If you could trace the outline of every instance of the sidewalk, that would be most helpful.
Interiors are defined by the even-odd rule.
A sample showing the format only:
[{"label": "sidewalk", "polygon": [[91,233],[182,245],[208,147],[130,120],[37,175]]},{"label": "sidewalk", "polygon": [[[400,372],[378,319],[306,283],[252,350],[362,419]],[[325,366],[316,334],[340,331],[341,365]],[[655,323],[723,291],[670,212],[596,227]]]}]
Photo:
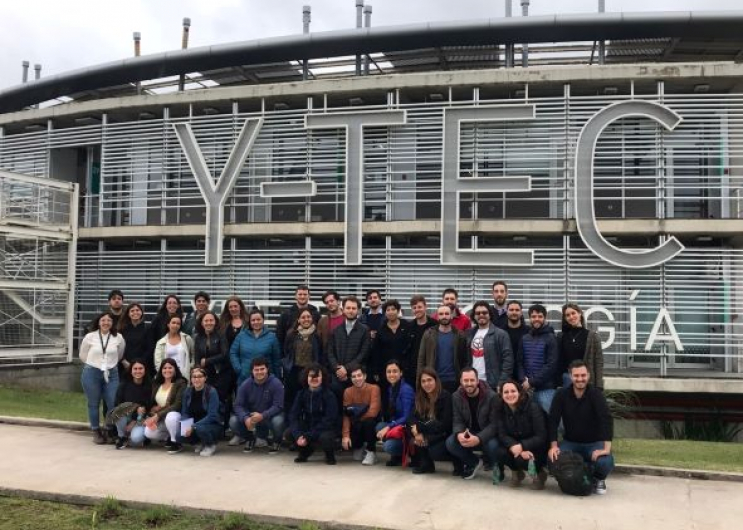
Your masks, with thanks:
[{"label": "sidewalk", "polygon": [[122,500],[167,504],[194,508],[238,511],[293,523],[306,519],[328,524],[404,529],[458,530],[465,524],[474,528],[513,526],[538,528],[675,529],[693,528],[730,529],[743,519],[743,483],[704,481],[674,478],[617,475],[610,477],[608,494],[603,497],[573,498],[562,495],[552,479],[544,491],[513,490],[504,485],[493,487],[486,473],[471,482],[450,477],[446,465],[434,476],[413,476],[409,471],[380,465],[366,469],[344,456],[336,467],[326,466],[319,458],[302,466],[292,463],[293,453],[283,452],[273,457],[260,451],[246,456],[240,449],[220,445],[220,450],[213,458],[203,458],[186,451],[177,455],[167,455],[161,448],[116,450],[113,446],[92,445],[89,433],[39,427],[0,425],[0,450],[5,457],[0,462],[0,486],[9,489],[99,497],[110,495]]}]

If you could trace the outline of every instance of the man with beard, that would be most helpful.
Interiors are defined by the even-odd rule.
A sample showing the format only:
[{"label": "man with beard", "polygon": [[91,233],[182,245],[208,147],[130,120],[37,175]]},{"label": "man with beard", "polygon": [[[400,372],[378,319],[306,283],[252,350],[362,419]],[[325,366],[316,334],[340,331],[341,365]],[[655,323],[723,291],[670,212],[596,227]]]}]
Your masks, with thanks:
[{"label": "man with beard", "polygon": [[322,343],[323,351],[327,351],[327,345],[330,338],[335,329],[344,323],[345,318],[341,309],[340,302],[340,297],[337,291],[330,290],[324,293],[322,300],[327,310],[327,314],[322,316],[317,324],[317,331]]},{"label": "man with beard", "polygon": [[551,325],[546,324],[546,308],[540,304],[534,304],[529,309],[531,327],[528,333],[523,336],[517,357],[518,377],[525,391],[532,390],[535,399],[545,412],[549,413],[556,386],[556,378],[558,374],[558,353],[554,330]]},{"label": "man with beard", "polygon": [[[525,322],[523,314],[523,307],[520,301],[512,300],[507,303],[507,326],[505,330],[509,336],[511,347],[515,358],[520,347],[523,336],[528,332],[528,327]],[[514,372],[511,376],[517,380],[516,367],[516,362],[514,362]]]},{"label": "man with beard", "polygon": [[470,354],[471,364],[478,372],[480,380],[485,382],[499,394],[501,385],[511,377],[513,372],[514,360],[510,340],[506,332],[496,327],[490,320],[490,308],[486,301],[477,301],[472,308],[477,327],[467,331],[467,346]]},{"label": "man with beard", "polygon": [[[418,356],[422,337],[426,330],[436,325],[436,321],[427,314],[427,303],[425,298],[421,295],[415,295],[411,297],[410,304],[413,318],[408,329],[410,344],[410,360],[411,372],[416,371],[412,375],[413,380],[417,380],[418,373]],[[410,377],[407,373],[403,376],[409,381]],[[415,387],[415,384],[410,385]]]},{"label": "man with beard", "polygon": [[493,306],[491,306],[491,319],[494,325],[499,328],[504,330],[508,327],[507,308],[507,304],[508,288],[506,282],[501,280],[493,282],[492,289],[492,295],[494,302]]},{"label": "man with beard", "polygon": [[380,291],[376,289],[369,289],[366,294],[367,307],[363,310],[361,318],[362,323],[366,325],[369,329],[371,339],[374,340],[385,319],[384,309],[382,306],[382,299]]},{"label": "man with beard", "polygon": [[[552,403],[548,424],[551,446],[548,454],[550,461],[555,462],[562,451],[570,451],[580,454],[586,463],[591,467],[593,475],[593,492],[602,495],[606,493],[606,485],[605,480],[614,467],[614,461],[611,451],[613,432],[613,421],[603,392],[591,384],[587,364],[579,359],[571,362],[569,369],[572,385],[560,389],[556,394]],[[558,427],[562,421],[565,431],[562,442],[557,441]]]},{"label": "man with beard", "polygon": [[361,366],[365,366],[369,356],[371,342],[368,328],[358,320],[359,302],[355,296],[349,296],[343,300],[342,306],[345,319],[344,323],[334,330],[328,342],[327,355],[328,365],[332,378],[332,388],[338,397],[338,403],[342,402],[343,390],[351,384],[348,368],[352,363]]},{"label": "man with beard", "polygon": [[484,463],[473,453],[479,449],[490,462],[496,462],[496,450],[498,445],[496,435],[498,399],[495,393],[483,382],[479,380],[477,370],[471,367],[467,367],[462,370],[461,377],[461,386],[452,397],[453,419],[453,434],[446,440],[446,446],[454,461],[454,475],[460,475],[466,480],[474,479]]},{"label": "man with beard", "polygon": [[416,372],[420,373],[425,366],[435,369],[441,380],[443,388],[453,394],[457,389],[460,371],[467,363],[467,347],[465,335],[452,326],[452,311],[449,305],[442,305],[437,309],[438,326],[430,328],[423,334],[419,352]]}]

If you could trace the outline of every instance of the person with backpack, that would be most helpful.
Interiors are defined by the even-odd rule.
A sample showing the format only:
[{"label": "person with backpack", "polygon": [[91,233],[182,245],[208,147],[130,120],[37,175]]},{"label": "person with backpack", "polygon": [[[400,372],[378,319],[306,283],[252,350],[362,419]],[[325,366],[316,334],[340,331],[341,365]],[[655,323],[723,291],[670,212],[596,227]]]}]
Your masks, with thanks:
[{"label": "person with backpack", "polygon": [[[580,455],[590,471],[590,475],[593,493],[601,495],[606,493],[606,479],[614,467],[614,461],[611,451],[613,432],[613,422],[604,393],[591,384],[587,365],[583,360],[578,359],[571,362],[569,369],[572,385],[561,389],[556,393],[551,406],[548,423],[548,428],[550,440],[549,459],[560,470],[563,455],[568,453]],[[562,421],[564,428],[563,440],[558,444],[558,427]],[[566,491],[560,480],[560,474],[553,471],[563,491],[579,495],[583,493]]]}]

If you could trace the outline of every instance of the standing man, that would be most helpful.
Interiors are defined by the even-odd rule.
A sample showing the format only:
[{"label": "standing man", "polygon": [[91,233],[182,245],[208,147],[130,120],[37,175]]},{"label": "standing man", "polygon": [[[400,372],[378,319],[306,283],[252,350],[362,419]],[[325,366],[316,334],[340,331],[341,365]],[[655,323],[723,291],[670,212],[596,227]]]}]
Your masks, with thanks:
[{"label": "standing man", "polygon": [[422,336],[416,371],[418,375],[425,366],[435,369],[441,380],[443,387],[453,395],[458,387],[460,372],[467,364],[467,343],[465,335],[451,325],[452,311],[449,305],[442,305],[437,309],[438,326],[428,329]]},{"label": "standing man", "polygon": [[[512,300],[507,303],[507,326],[505,330],[509,336],[512,349],[515,357],[519,350],[523,336],[527,333],[529,329],[524,320],[522,304],[516,300]],[[516,373],[516,362],[514,365],[514,379],[519,379]]]},{"label": "standing man", "polygon": [[369,329],[371,339],[374,340],[383,323],[385,318],[381,295],[380,291],[376,289],[371,289],[367,291],[366,296],[367,307],[363,311],[361,319],[362,323],[366,325]]},{"label": "standing man", "polygon": [[[548,423],[551,446],[548,453],[550,461],[555,462],[562,451],[571,451],[579,454],[591,466],[593,474],[593,492],[602,495],[606,493],[606,479],[614,467],[614,460],[611,451],[613,432],[613,422],[604,393],[591,384],[588,368],[585,362],[581,359],[570,362],[569,371],[572,385],[559,390],[556,394],[550,410]],[[563,439],[558,445],[558,427],[562,421],[565,431]]]},{"label": "standing man", "polygon": [[411,365],[410,375],[406,371],[403,375],[406,380],[415,388],[415,384],[410,382],[410,377],[417,378],[418,370],[418,359],[422,337],[426,330],[437,325],[436,321],[427,314],[427,303],[425,297],[421,295],[415,295],[411,297],[410,306],[414,317],[408,328],[410,344]]},{"label": "standing man", "polygon": [[[498,399],[495,393],[483,382],[479,380],[477,370],[471,367],[466,367],[462,370],[461,379],[461,386],[452,396],[453,420],[453,434],[447,439],[446,444],[447,449],[454,459],[454,473],[469,481],[475,477],[484,464],[473,452],[477,449],[483,451],[483,455],[491,462],[496,462],[496,451],[498,446],[496,427],[498,416]],[[499,472],[496,466],[494,474]]]},{"label": "standing man", "polygon": [[378,385],[367,383],[367,372],[360,366],[352,363],[349,368],[352,385],[344,390],[343,397],[342,448],[347,451],[353,448],[353,460],[362,462],[362,465],[374,465],[376,461],[376,424],[381,408],[381,394]]},{"label": "standing man", "polygon": [[269,445],[267,441],[269,430],[272,435],[272,442],[269,448],[269,453],[274,454],[278,452],[285,425],[284,402],[284,388],[280,380],[269,373],[268,360],[263,357],[258,357],[252,360],[252,377],[246,380],[238,389],[234,406],[234,413],[230,418],[229,422],[232,432],[241,439],[247,439],[243,452],[250,453],[257,447],[264,447]]},{"label": "standing man", "polygon": [[473,307],[473,314],[477,327],[467,331],[467,345],[471,360],[471,365],[477,370],[480,380],[485,382],[500,395],[500,386],[513,376],[514,358],[509,337],[507,333],[493,324],[490,320],[490,307],[486,301],[477,301]]},{"label": "standing man", "polygon": [[[109,312],[112,316],[113,320],[112,329],[119,331],[118,330],[118,325],[123,313],[124,295],[122,291],[118,289],[114,289],[109,292],[107,300],[107,307],[100,312]],[[88,325],[86,331],[90,332],[97,328],[97,324],[99,313]]]},{"label": "standing man", "polygon": [[[452,314],[451,321],[451,325],[460,331],[467,331],[473,326],[470,318],[466,314],[461,312],[458,307],[458,293],[456,289],[448,288],[443,291],[442,300],[442,305],[446,305],[450,307]],[[438,317],[434,314],[434,318]]]},{"label": "standing man", "polygon": [[322,300],[327,310],[327,314],[322,316],[317,324],[318,337],[320,337],[323,351],[327,350],[328,341],[333,332],[336,328],[344,323],[345,318],[341,309],[340,302],[340,297],[337,291],[333,290],[325,291]]},{"label": "standing man", "polygon": [[198,291],[194,297],[194,311],[188,314],[184,319],[182,327],[182,331],[193,338],[195,331],[195,326],[197,319],[209,310],[210,300],[210,295],[204,291]]},{"label": "standing man", "polygon": [[327,356],[329,369],[332,376],[332,382],[333,390],[341,403],[343,390],[350,385],[350,375],[348,368],[351,363],[362,366],[366,364],[370,353],[371,341],[368,328],[358,320],[359,308],[359,301],[354,295],[344,298],[342,306],[345,319],[344,324],[336,328],[328,341]]},{"label": "standing man", "polygon": [[507,304],[508,288],[506,282],[501,280],[496,280],[492,286],[492,295],[494,302],[493,306],[491,308],[491,319],[494,325],[499,328],[505,330],[507,326]]},{"label": "standing man", "polygon": [[377,334],[376,338],[373,342],[370,364],[370,372],[375,382],[385,389],[387,385],[385,372],[388,361],[395,359],[402,363],[403,374],[410,385],[415,387],[415,365],[411,364],[409,323],[400,318],[401,304],[396,300],[387,300],[383,306],[385,319]]},{"label": "standing man", "polygon": [[284,346],[287,334],[296,323],[297,317],[300,310],[309,308],[312,313],[314,323],[317,324],[320,318],[320,314],[316,306],[309,304],[310,290],[306,284],[298,285],[295,291],[295,303],[281,314],[277,323],[276,330],[276,335],[282,351]]},{"label": "standing man", "polygon": [[556,379],[558,375],[558,351],[554,331],[551,325],[546,323],[546,308],[540,304],[534,304],[529,309],[531,327],[528,333],[523,336],[517,357],[518,377],[525,391],[532,390],[536,401],[546,413],[549,413],[556,386]]}]

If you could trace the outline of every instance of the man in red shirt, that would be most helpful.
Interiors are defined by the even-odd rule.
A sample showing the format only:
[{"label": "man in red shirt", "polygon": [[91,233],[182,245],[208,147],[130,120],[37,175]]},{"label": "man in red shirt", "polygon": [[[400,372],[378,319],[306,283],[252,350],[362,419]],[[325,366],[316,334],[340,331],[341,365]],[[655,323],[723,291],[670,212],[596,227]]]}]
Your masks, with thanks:
[{"label": "man in red shirt", "polygon": [[[469,316],[459,310],[458,305],[458,293],[456,289],[452,288],[448,288],[443,291],[442,300],[442,305],[446,305],[450,307],[452,311],[452,316],[451,325],[458,330],[465,332],[469,330],[472,326],[472,322]],[[433,314],[433,318],[437,319],[437,314]]]}]

